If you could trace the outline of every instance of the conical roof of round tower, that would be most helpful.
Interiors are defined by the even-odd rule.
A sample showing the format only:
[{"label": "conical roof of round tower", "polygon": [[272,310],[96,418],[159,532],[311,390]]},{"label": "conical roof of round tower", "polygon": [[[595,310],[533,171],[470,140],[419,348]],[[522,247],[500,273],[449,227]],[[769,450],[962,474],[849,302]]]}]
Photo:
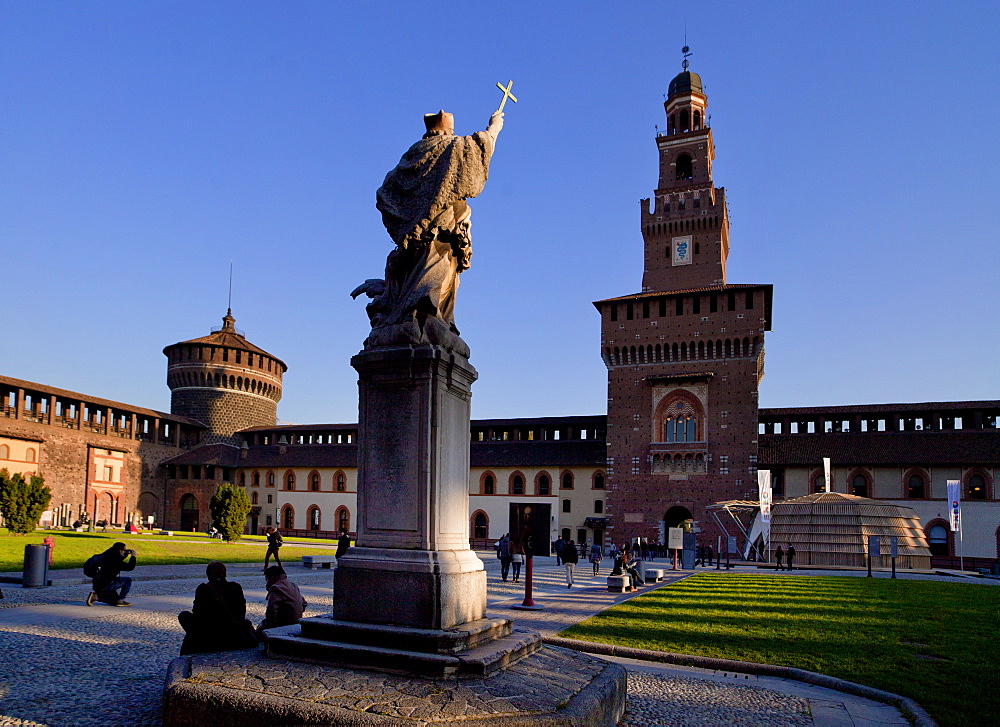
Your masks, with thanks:
[{"label": "conical roof of round tower", "polygon": [[227,309],[227,314],[223,318],[223,326],[208,335],[180,342],[166,346],[163,350],[164,355],[173,347],[183,345],[205,345],[225,347],[247,351],[269,357],[282,366],[283,371],[287,371],[287,365],[280,359],[246,340],[244,334],[235,328],[235,319],[231,314],[231,309]]}]

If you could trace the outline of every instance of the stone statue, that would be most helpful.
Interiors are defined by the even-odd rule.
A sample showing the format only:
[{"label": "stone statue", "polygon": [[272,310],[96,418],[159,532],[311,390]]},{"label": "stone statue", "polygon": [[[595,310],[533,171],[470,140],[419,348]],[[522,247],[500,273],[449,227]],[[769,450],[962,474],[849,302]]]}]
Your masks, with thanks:
[{"label": "stone statue", "polygon": [[487,129],[468,136],[455,136],[453,115],[442,111],[424,116],[426,134],[403,155],[397,166],[387,174],[377,193],[377,206],[388,233],[396,245],[387,258],[384,280],[368,279],[351,293],[353,299],[363,293],[373,300],[365,307],[373,326],[364,348],[425,343],[439,345],[467,357],[469,353],[454,323],[454,307],[460,273],[469,268],[471,260],[471,211],[466,200],[477,196],[484,188],[496,139],[503,125],[503,111],[492,113]]}]

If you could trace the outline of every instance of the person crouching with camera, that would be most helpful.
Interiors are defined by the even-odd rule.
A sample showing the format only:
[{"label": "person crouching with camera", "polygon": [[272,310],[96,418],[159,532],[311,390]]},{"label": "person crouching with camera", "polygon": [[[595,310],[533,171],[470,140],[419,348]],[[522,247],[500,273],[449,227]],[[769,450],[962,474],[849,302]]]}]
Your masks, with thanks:
[{"label": "person crouching with camera", "polygon": [[123,571],[132,571],[136,565],[135,551],[127,548],[125,543],[117,542],[105,551],[92,557],[85,563],[84,574],[92,578],[93,590],[86,599],[86,605],[91,606],[97,601],[120,607],[132,606],[129,602],[124,600],[130,590],[132,578],[119,575]]}]

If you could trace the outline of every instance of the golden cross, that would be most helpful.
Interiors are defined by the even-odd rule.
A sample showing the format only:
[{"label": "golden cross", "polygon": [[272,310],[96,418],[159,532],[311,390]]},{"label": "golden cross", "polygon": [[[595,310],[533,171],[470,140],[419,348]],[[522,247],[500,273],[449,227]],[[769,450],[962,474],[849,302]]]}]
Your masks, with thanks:
[{"label": "golden cross", "polygon": [[498,112],[503,110],[505,104],[508,98],[516,103],[517,99],[510,91],[513,82],[510,79],[506,87],[499,82],[496,85],[504,94],[499,107]]}]

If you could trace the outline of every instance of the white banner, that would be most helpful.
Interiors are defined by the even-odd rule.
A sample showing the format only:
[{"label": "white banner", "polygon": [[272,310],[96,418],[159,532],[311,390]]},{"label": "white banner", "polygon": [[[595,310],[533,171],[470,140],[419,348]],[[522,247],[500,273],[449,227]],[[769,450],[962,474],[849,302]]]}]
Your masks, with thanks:
[{"label": "white banner", "polygon": [[823,459],[824,470],[825,484],[825,492],[831,492],[831,458],[825,456]]},{"label": "white banner", "polygon": [[669,549],[683,549],[683,536],[684,532],[682,528],[668,528],[668,542],[667,544]]},{"label": "white banner", "polygon": [[760,505],[761,522],[764,527],[765,540],[768,539],[771,514],[772,495],[771,474],[770,470],[758,470],[757,474],[758,478],[759,501]]},{"label": "white banner", "polygon": [[957,532],[961,530],[961,506],[960,504],[961,484],[959,480],[947,480],[947,492],[949,508],[950,522],[951,532]]},{"label": "white banner", "polygon": [[692,264],[692,235],[677,237],[672,238],[672,266]]}]

